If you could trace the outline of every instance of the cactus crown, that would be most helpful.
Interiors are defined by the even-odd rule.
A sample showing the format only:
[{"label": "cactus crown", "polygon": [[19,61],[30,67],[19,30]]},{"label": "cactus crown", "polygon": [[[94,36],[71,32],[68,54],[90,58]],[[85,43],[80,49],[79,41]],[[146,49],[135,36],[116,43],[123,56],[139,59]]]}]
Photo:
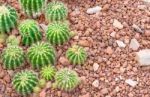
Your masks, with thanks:
[{"label": "cactus crown", "polygon": [[56,81],[54,84],[56,87],[62,90],[68,91],[72,91],[75,87],[76,88],[80,81],[78,76],[76,72],[67,68],[63,68],[65,69],[62,69],[56,73],[55,77],[55,81]]},{"label": "cactus crown", "polygon": [[66,42],[70,39],[70,35],[69,28],[66,24],[60,22],[56,22],[54,23],[49,25],[48,28],[46,35],[47,40],[52,44],[55,45],[60,45]]},{"label": "cactus crown", "polygon": [[15,46],[19,45],[19,40],[15,37],[17,36],[11,35],[7,38],[6,42],[8,47],[10,45],[15,45]]},{"label": "cactus crown", "polygon": [[20,47],[16,46],[11,46],[7,47],[7,48],[3,50],[2,55],[2,61],[5,68],[10,69],[14,69],[22,65],[24,61],[25,57],[24,59],[24,53],[22,49]]},{"label": "cactus crown", "polygon": [[68,49],[66,53],[66,57],[68,58],[71,63],[76,64],[83,64],[85,61],[87,57],[87,55],[84,49],[81,47],[77,45],[74,45],[74,46]]},{"label": "cactus crown", "polygon": [[42,32],[41,34],[39,27],[35,21],[30,19],[26,19],[28,20],[25,20],[21,23],[19,27],[19,31],[22,37],[22,43],[25,45],[31,45],[31,44],[36,42],[40,40],[41,40],[42,36]]},{"label": "cactus crown", "polygon": [[51,66],[50,65],[43,67],[40,73],[42,78],[44,78],[46,80],[51,80],[54,76],[56,71],[54,67],[55,66]]},{"label": "cactus crown", "polygon": [[50,3],[49,3],[46,9],[46,18],[50,21],[58,21],[66,19],[68,12],[67,8],[62,2],[54,1]]},{"label": "cactus crown", "polygon": [[16,26],[18,17],[17,14],[16,10],[12,7],[8,6],[6,6],[2,5],[1,7],[0,5],[0,33],[10,32],[10,30]]},{"label": "cactus crown", "polygon": [[18,73],[13,77],[12,85],[13,83],[13,86],[18,93],[25,95],[29,94],[33,92],[34,86],[35,88],[38,83],[38,78],[36,74],[34,72],[30,71],[22,71]]},{"label": "cactus crown", "polygon": [[54,64],[55,62],[55,50],[49,43],[39,42],[35,44],[34,44],[28,49],[28,53],[27,54],[29,62],[31,63],[34,68],[38,68],[38,69],[46,65],[50,64]]}]

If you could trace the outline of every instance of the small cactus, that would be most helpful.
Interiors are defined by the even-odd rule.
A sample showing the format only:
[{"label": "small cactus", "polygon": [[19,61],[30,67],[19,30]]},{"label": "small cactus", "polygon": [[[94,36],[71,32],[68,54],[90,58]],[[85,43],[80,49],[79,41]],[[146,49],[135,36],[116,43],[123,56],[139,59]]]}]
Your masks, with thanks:
[{"label": "small cactus", "polygon": [[9,46],[3,50],[1,58],[3,63],[4,67],[8,69],[14,69],[22,65],[23,65],[25,59],[23,50],[21,50],[23,49],[17,46]]},{"label": "small cactus", "polygon": [[19,29],[20,35],[21,33],[22,41],[23,45],[31,45],[31,44],[36,42],[40,40],[41,40],[42,36],[42,33],[41,33],[38,25],[34,20],[28,19],[26,20],[25,20],[20,24]]},{"label": "small cactus", "polygon": [[39,42],[37,43],[32,45],[28,50],[27,54],[28,60],[32,65],[33,68],[41,69],[40,68],[49,64],[53,64],[54,66],[55,60],[55,50],[49,43]]},{"label": "small cactus", "polygon": [[74,64],[82,64],[86,61],[87,55],[86,51],[81,47],[77,45],[74,45],[74,46],[68,49],[66,53],[66,56],[71,63]]},{"label": "small cactus", "polygon": [[6,33],[11,32],[9,31],[17,25],[17,21],[18,17],[16,10],[12,7],[3,5],[1,6],[0,7],[0,33],[3,33],[8,32]]},{"label": "small cactus", "polygon": [[16,74],[13,78],[12,82],[13,86],[17,92],[23,95],[26,95],[32,93],[35,87],[37,86],[38,82],[38,78],[36,74],[34,72],[25,70],[26,71],[22,71]]},{"label": "small cactus", "polygon": [[19,0],[21,7],[27,15],[31,17],[32,16],[36,15],[37,13],[37,15],[41,13],[43,9],[46,4],[47,0]]},{"label": "small cactus", "polygon": [[68,14],[68,10],[66,6],[61,2],[56,1],[52,1],[54,2],[49,3],[47,7],[46,8],[46,16],[47,20],[52,21],[58,21],[66,19],[66,18]]},{"label": "small cactus", "polygon": [[71,91],[75,88],[77,87],[80,82],[80,80],[76,72],[67,68],[63,68],[65,69],[62,69],[56,73],[55,78],[55,83],[53,84],[54,88],[55,88],[55,87],[60,89],[63,90],[67,91]]},{"label": "small cactus", "polygon": [[41,88],[45,88],[44,87],[46,84],[46,80],[44,79],[40,79],[39,82],[38,86]]},{"label": "small cactus", "polygon": [[7,46],[11,45],[18,46],[19,45],[19,41],[16,36],[12,35],[11,35],[7,38],[6,42]]},{"label": "small cactus", "polygon": [[60,45],[66,42],[70,39],[70,35],[69,28],[66,24],[58,22],[56,22],[54,23],[49,25],[48,28],[47,32],[46,33],[46,37],[49,42],[54,45]]},{"label": "small cactus", "polygon": [[44,78],[46,80],[50,80],[54,77],[56,70],[53,66],[48,65],[48,66],[43,67],[40,73],[42,78]]}]

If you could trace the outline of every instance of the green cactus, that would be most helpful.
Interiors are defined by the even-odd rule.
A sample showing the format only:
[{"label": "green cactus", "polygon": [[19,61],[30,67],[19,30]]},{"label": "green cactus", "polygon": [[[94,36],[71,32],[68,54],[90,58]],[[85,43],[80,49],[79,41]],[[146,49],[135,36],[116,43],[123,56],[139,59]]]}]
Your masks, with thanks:
[{"label": "green cactus", "polygon": [[71,91],[79,85],[80,81],[80,80],[76,72],[67,68],[63,68],[65,69],[62,69],[56,73],[55,78],[55,83],[53,85],[54,89],[56,87],[62,90],[69,91]]},{"label": "green cactus", "polygon": [[40,42],[37,43],[32,45],[28,50],[27,54],[28,60],[32,65],[33,68],[41,69],[40,68],[49,64],[53,64],[54,66],[55,60],[55,55],[56,57],[55,53],[55,49],[48,43]]},{"label": "green cactus", "polygon": [[40,73],[42,78],[44,78],[46,80],[52,80],[53,76],[54,77],[56,70],[54,67],[55,66],[51,66],[49,65],[44,67],[43,67]]},{"label": "green cactus", "polygon": [[44,16],[48,19],[46,20],[52,21],[56,21],[65,20],[68,14],[68,10],[67,7],[61,2],[55,1],[50,3],[49,3],[47,7],[46,8],[46,16]]},{"label": "green cactus", "polygon": [[21,33],[22,41],[23,45],[31,45],[31,44],[36,42],[40,40],[41,40],[42,36],[42,33],[41,33],[38,25],[34,20],[28,19],[26,20],[25,20],[20,24],[19,29],[20,35]]},{"label": "green cactus", "polygon": [[46,4],[47,0],[19,0],[21,7],[27,15],[31,17],[32,16],[36,15],[41,14],[43,9]]},{"label": "green cactus", "polygon": [[6,33],[10,32],[11,28],[12,29],[13,27],[14,29],[17,24],[17,22],[18,16],[16,10],[12,7],[3,5],[1,6],[0,7],[0,33],[3,33],[8,32]]},{"label": "green cactus", "polygon": [[22,49],[23,48],[21,48],[17,46],[9,46],[3,50],[1,58],[3,63],[4,67],[8,69],[14,69],[22,65],[23,65],[25,58],[24,53]]},{"label": "green cactus", "polygon": [[12,35],[11,35],[7,38],[6,42],[7,46],[11,45],[15,45],[15,46],[19,45],[19,41],[16,36]]},{"label": "green cactus", "polygon": [[66,53],[66,56],[71,63],[74,64],[84,64],[84,62],[85,62],[87,58],[87,54],[85,50],[83,49],[84,48],[77,45],[74,45],[74,46],[68,49]]},{"label": "green cactus", "polygon": [[45,88],[44,87],[46,84],[46,80],[44,79],[40,79],[39,82],[38,86],[41,88]]},{"label": "green cactus", "polygon": [[60,45],[66,42],[70,39],[70,35],[69,28],[66,24],[60,22],[56,22],[54,23],[49,25],[48,28],[47,32],[46,33],[46,37],[49,42],[54,45]]},{"label": "green cactus", "polygon": [[38,78],[36,74],[34,73],[36,72],[30,71],[24,70],[26,71],[22,71],[16,74],[13,78],[12,82],[13,86],[17,92],[23,95],[26,95],[32,93],[35,87],[37,86],[38,82]]}]

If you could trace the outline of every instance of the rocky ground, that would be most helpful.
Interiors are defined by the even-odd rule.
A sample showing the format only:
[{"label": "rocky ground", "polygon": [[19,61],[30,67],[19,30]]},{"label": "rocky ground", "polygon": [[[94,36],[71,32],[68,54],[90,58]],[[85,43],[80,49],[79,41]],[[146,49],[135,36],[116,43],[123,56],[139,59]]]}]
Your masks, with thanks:
[{"label": "rocky ground", "polygon": [[[67,4],[69,8],[69,16],[68,18],[70,22],[71,30],[78,34],[74,37],[67,43],[62,46],[57,47],[58,57],[57,69],[61,68],[66,67],[72,68],[77,71],[81,78],[82,82],[78,88],[73,91],[69,93],[58,90],[53,90],[49,88],[43,90],[40,97],[150,97],[150,67],[140,67],[138,63],[135,58],[135,52],[146,48],[150,48],[150,0],[62,0]],[[65,50],[73,44],[79,44],[85,47],[88,53],[88,59],[86,63],[82,66],[74,66],[70,65],[65,57]],[[22,70],[24,67],[18,69],[14,71],[10,70],[5,70],[0,64],[0,97],[22,97],[17,94],[12,87],[11,83],[11,79],[14,74],[18,71]],[[18,5],[17,0],[2,0],[0,2],[7,3],[16,8],[22,20],[27,17],[22,14],[19,6]],[[43,16],[42,16],[37,19],[40,24],[47,24]],[[98,6],[96,12],[91,13],[89,8],[95,7]],[[12,31],[12,34],[18,35],[18,31],[16,29]],[[0,51],[6,46],[0,43]],[[30,69],[29,65],[24,66]],[[30,95],[32,97],[35,95]],[[49,82],[47,86],[50,84]]]}]

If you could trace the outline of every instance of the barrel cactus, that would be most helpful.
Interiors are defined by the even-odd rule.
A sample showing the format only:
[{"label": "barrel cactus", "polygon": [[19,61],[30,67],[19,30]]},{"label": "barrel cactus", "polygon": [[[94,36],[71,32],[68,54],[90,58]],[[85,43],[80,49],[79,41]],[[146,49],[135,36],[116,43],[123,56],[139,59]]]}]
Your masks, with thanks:
[{"label": "barrel cactus", "polygon": [[50,65],[43,67],[40,73],[42,78],[44,78],[46,80],[50,80],[54,77],[56,70],[54,67],[55,66],[51,66]]},{"label": "barrel cactus", "polygon": [[47,0],[19,0],[21,7],[27,15],[31,17],[31,16],[35,16],[41,13],[43,9],[46,4]]},{"label": "barrel cactus", "polygon": [[66,42],[70,39],[70,35],[69,28],[66,24],[58,22],[57,22],[50,24],[48,27],[48,29],[46,33],[46,37],[49,42],[54,45],[60,45]]},{"label": "barrel cactus", "polygon": [[0,33],[7,33],[5,32],[9,33],[11,29],[15,27],[17,24],[17,22],[18,16],[16,11],[13,7],[9,6],[2,5],[1,7],[0,5]]},{"label": "barrel cactus", "polygon": [[68,10],[66,6],[61,2],[56,1],[52,1],[54,2],[49,3],[47,7],[46,8],[46,15],[45,13],[47,20],[52,21],[58,21],[66,19],[66,18],[68,14]]},{"label": "barrel cactus", "polygon": [[24,45],[31,45],[31,44],[36,42],[40,40],[41,40],[42,36],[42,32],[41,34],[38,24],[37,25],[36,21],[29,19],[25,20],[19,25],[19,31],[21,35],[22,39],[23,46]]},{"label": "barrel cactus", "polygon": [[86,51],[83,49],[83,47],[76,45],[73,46],[67,50],[66,55],[66,56],[71,63],[74,64],[82,64],[86,61],[87,55]]},{"label": "barrel cactus", "polygon": [[36,74],[34,73],[36,72],[30,71],[24,70],[26,71],[22,71],[16,74],[13,78],[12,82],[13,86],[17,92],[23,95],[26,95],[32,93],[34,89],[34,87],[36,87],[38,83],[38,78]]},{"label": "barrel cactus", "polygon": [[2,62],[5,68],[10,69],[14,69],[22,65],[23,65],[25,59],[23,50],[21,50],[23,49],[17,46],[9,46],[3,50],[2,54],[1,58],[2,56],[1,60],[2,58]]},{"label": "barrel cactus", "polygon": [[60,89],[63,90],[67,91],[71,91],[79,85],[80,81],[80,80],[76,72],[67,68],[63,68],[65,69],[62,69],[56,73],[55,78],[55,83],[53,85],[54,89],[55,87]]},{"label": "barrel cactus", "polygon": [[41,69],[40,68],[49,64],[53,64],[54,66],[55,60],[55,50],[49,43],[39,42],[37,43],[32,45],[28,50],[27,54],[28,60],[32,65],[33,68]]},{"label": "barrel cactus", "polygon": [[15,45],[15,46],[19,45],[19,41],[16,36],[12,35],[11,35],[7,38],[6,42],[7,46],[11,45]]}]

